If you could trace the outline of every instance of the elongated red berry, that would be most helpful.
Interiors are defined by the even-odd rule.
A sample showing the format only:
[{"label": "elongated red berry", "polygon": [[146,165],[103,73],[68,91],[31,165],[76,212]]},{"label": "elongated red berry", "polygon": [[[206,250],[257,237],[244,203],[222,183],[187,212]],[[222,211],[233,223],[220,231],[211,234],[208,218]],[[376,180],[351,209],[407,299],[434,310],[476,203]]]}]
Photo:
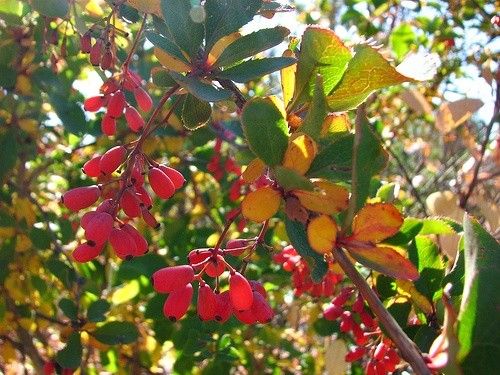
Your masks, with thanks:
[{"label": "elongated red berry", "polygon": [[104,104],[105,98],[104,100],[104,96],[99,95],[99,96],[90,97],[84,101],[84,109],[87,111],[91,112],[95,112],[99,110]]},{"label": "elongated red berry", "polygon": [[112,51],[108,48],[106,48],[102,57],[101,61],[100,66],[102,70],[111,70],[113,67],[114,57]]},{"label": "elongated red berry", "polygon": [[144,183],[143,168],[143,161],[140,159],[135,161],[132,170],[131,181],[134,185],[137,188],[141,187]]},{"label": "elongated red berry", "polygon": [[237,310],[247,310],[251,308],[253,301],[253,293],[250,285],[248,281],[244,276],[237,272],[236,272],[229,277],[229,290],[232,306]]},{"label": "elongated red berry", "polygon": [[354,320],[350,311],[344,311],[341,316],[340,328],[341,332],[347,332],[351,331],[354,324],[356,324]]},{"label": "elongated red berry", "polygon": [[341,291],[332,301],[332,303],[338,306],[342,306],[346,303],[353,291],[353,289],[351,288],[345,288],[341,290]]},{"label": "elongated red berry", "polygon": [[190,306],[193,293],[193,288],[191,284],[187,284],[181,288],[176,290],[169,294],[165,302],[163,310],[164,314],[170,321],[174,322],[178,320],[184,316]]},{"label": "elongated red berry", "polygon": [[82,53],[90,53],[91,49],[91,35],[90,31],[85,32],[80,38],[80,48]]},{"label": "elongated red berry", "polygon": [[122,146],[115,146],[102,155],[99,166],[102,173],[106,174],[110,174],[114,172],[125,160],[127,152],[126,148]]},{"label": "elongated red berry", "polygon": [[157,271],[152,275],[152,279],[153,287],[157,292],[162,293],[169,293],[173,291],[183,287],[187,284],[192,282],[194,278],[194,271],[192,267],[188,265],[181,265],[179,266],[167,267]]},{"label": "elongated red berry", "polygon": [[87,226],[92,220],[99,212],[97,211],[88,211],[90,212],[86,212],[82,217],[80,221],[80,226],[84,229],[86,229]]},{"label": "elongated red berry", "polygon": [[152,213],[145,207],[147,206],[141,206],[141,211],[143,220],[145,221],[147,225],[154,229],[156,229],[160,227],[160,225]]},{"label": "elongated red berry", "polygon": [[257,319],[252,309],[244,310],[236,310],[236,308],[233,312],[234,316],[241,322],[245,324],[253,324],[257,323]]},{"label": "elongated red berry", "polygon": [[148,93],[141,87],[136,87],[133,92],[140,109],[145,112],[150,111],[153,105],[153,104],[152,100]]},{"label": "elongated red berry", "polygon": [[124,230],[123,229],[113,228],[109,236],[109,241],[115,252],[118,257],[122,259],[131,259],[137,252],[137,248],[133,237]]},{"label": "elongated red berry", "polygon": [[330,304],[323,312],[323,315],[326,320],[331,320],[331,321],[335,320],[339,318],[343,312],[342,308],[334,304]]},{"label": "elongated red berry", "polygon": [[125,118],[129,127],[132,131],[137,132],[143,128],[145,123],[143,118],[135,108],[131,106],[127,106],[125,109]]},{"label": "elongated red berry", "polygon": [[206,274],[211,277],[217,277],[221,275],[225,270],[226,266],[223,258],[221,255],[217,255],[216,257],[209,260],[208,264],[205,269]]},{"label": "elongated red berry", "polygon": [[103,201],[97,206],[96,211],[97,212],[104,212],[111,213],[114,211],[114,207],[113,203],[114,203],[113,199],[106,199]]},{"label": "elongated red berry", "polygon": [[366,352],[366,349],[367,348],[358,346],[352,349],[346,354],[345,359],[346,362],[354,362],[360,359],[364,356]]},{"label": "elongated red berry", "polygon": [[112,136],[116,134],[116,119],[111,116],[107,114],[105,115],[104,115],[101,121],[101,130],[104,134],[108,136]]},{"label": "elongated red berry", "polygon": [[93,46],[91,47],[90,54],[90,61],[93,66],[99,66],[102,56],[103,42],[101,39],[97,39]]},{"label": "elongated red berry", "polygon": [[96,244],[103,244],[109,239],[110,233],[113,228],[114,218],[108,213],[104,212],[100,212],[93,216],[85,228],[85,237],[89,244],[95,243]]},{"label": "elongated red berry", "polygon": [[229,291],[224,292],[216,295],[216,303],[217,301],[216,309],[215,320],[221,323],[223,323],[229,319],[233,311],[233,309],[230,298]]},{"label": "elongated red berry", "polygon": [[171,197],[174,193],[175,189],[174,185],[168,176],[158,168],[154,167],[149,170],[148,176],[151,187],[157,196],[163,199],[167,199]]},{"label": "elongated red berry", "polygon": [[75,188],[68,191],[62,196],[62,203],[69,209],[73,211],[77,211],[81,209],[86,208],[94,204],[98,200],[101,193],[100,188],[96,185],[90,185],[92,186],[87,186]]},{"label": "elongated red berry", "polygon": [[120,88],[113,77],[111,77],[103,83],[100,89],[100,90],[103,94],[108,95],[115,92]]},{"label": "elongated red berry", "polygon": [[185,179],[181,173],[175,169],[162,164],[158,166],[159,169],[169,177],[173,184],[176,190],[182,187],[185,182]]},{"label": "elongated red berry", "polygon": [[72,255],[74,259],[78,262],[82,263],[87,262],[94,259],[102,252],[103,244],[91,246],[87,243],[82,243],[73,251]]},{"label": "elongated red berry", "polygon": [[101,173],[99,165],[100,163],[101,155],[95,155],[95,156],[84,164],[82,169],[85,174],[90,177],[98,177]]},{"label": "elongated red berry", "polygon": [[137,187],[136,185],[135,191],[136,189],[135,193],[138,199],[142,202],[143,206],[145,206],[146,209],[150,209],[152,206],[152,199],[148,192],[141,186]]},{"label": "elongated red berry", "polygon": [[215,293],[213,291],[207,284],[200,284],[198,292],[197,307],[197,313],[199,317],[202,321],[212,320],[215,319],[217,304]]},{"label": "elongated red berry", "polygon": [[122,195],[120,201],[120,205],[123,210],[125,214],[131,218],[140,217],[141,215],[141,210],[140,203],[138,199],[135,195],[130,189],[126,189]]},{"label": "elongated red berry", "polygon": [[205,263],[204,263],[212,254],[211,250],[206,248],[201,248],[203,249],[195,249],[189,252],[188,256],[188,260],[191,266],[192,266],[197,270],[198,270],[204,267]]},{"label": "elongated red berry", "polygon": [[266,300],[263,295],[255,291],[253,293],[253,302],[251,310],[250,310],[257,321],[263,324],[270,322],[274,316],[274,312],[271,307]]},{"label": "elongated red berry", "polygon": [[115,118],[119,118],[122,114],[125,107],[126,101],[123,91],[119,90],[118,89],[110,98],[107,107],[107,114]]},{"label": "elongated red berry", "polygon": [[139,231],[131,225],[130,224],[127,224],[123,225],[122,229],[130,235],[133,239],[135,243],[136,247],[136,253],[133,255],[137,256],[144,255],[148,250],[148,243],[145,238],[141,235]]},{"label": "elongated red berry", "polygon": [[265,299],[267,297],[267,293],[263,286],[260,282],[253,280],[249,280],[249,283],[253,291],[258,293],[262,295]]}]

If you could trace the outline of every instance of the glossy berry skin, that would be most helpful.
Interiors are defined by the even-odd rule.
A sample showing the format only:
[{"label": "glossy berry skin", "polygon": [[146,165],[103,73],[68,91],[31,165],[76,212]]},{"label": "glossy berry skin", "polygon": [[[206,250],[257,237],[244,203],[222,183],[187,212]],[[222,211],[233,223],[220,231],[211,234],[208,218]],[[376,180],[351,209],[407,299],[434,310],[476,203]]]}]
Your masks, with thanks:
[{"label": "glossy berry skin", "polygon": [[168,199],[174,194],[175,190],[174,184],[172,182],[169,177],[158,168],[153,167],[149,171],[148,176],[151,187],[157,196],[162,199]]},{"label": "glossy berry skin", "polygon": [[114,219],[111,215],[105,212],[100,212],[93,216],[85,227],[85,237],[89,243],[103,244],[109,239],[110,233],[113,228]]},{"label": "glossy berry skin", "polygon": [[214,278],[221,275],[225,270],[225,265],[223,257],[220,255],[218,255],[214,258],[210,259],[206,268],[205,271],[207,275]]},{"label": "glossy berry skin", "polygon": [[253,292],[251,287],[248,281],[244,276],[237,272],[236,272],[229,277],[229,291],[231,302],[235,310],[241,311],[250,309],[252,307],[253,299]]},{"label": "glossy berry skin", "polygon": [[253,293],[253,302],[251,310],[257,321],[261,323],[269,323],[272,319],[274,315],[274,312],[265,299],[263,295],[255,291]]},{"label": "glossy berry skin", "polygon": [[87,111],[91,112],[95,112],[99,110],[104,104],[104,96],[95,96],[89,98],[84,101],[84,109]]},{"label": "glossy berry skin", "polygon": [[112,136],[116,134],[116,119],[111,116],[107,114],[102,118],[101,123],[101,130],[104,134],[108,136]]},{"label": "glossy berry skin", "polygon": [[173,168],[169,167],[165,165],[159,165],[158,167],[163,173],[169,177],[173,184],[176,190],[182,187],[185,182],[185,180],[183,176],[180,172]]},{"label": "glossy berry skin", "polygon": [[90,261],[96,258],[102,252],[103,244],[91,246],[87,243],[82,243],[76,247],[72,254],[73,258],[78,262],[83,263]]},{"label": "glossy berry skin", "polygon": [[133,237],[124,230],[123,229],[113,228],[110,233],[109,237],[109,241],[115,252],[118,257],[122,259],[131,259],[137,252],[137,248]]},{"label": "glossy berry skin", "polygon": [[145,112],[147,112],[152,109],[153,104],[152,100],[148,93],[141,87],[136,87],[133,92],[135,98],[138,104],[140,109]]},{"label": "glossy berry skin", "polygon": [[231,303],[231,299],[229,294],[229,290],[224,292],[216,295],[216,301],[217,303],[216,307],[215,320],[221,323],[226,322],[230,317],[233,311],[233,308]]},{"label": "glossy berry skin", "polygon": [[95,203],[99,198],[101,194],[100,188],[96,185],[91,185],[93,186],[88,186],[75,188],[68,191],[62,196],[62,203],[69,209],[73,211],[77,211],[81,209],[89,207]]},{"label": "glossy berry skin", "polygon": [[123,230],[129,234],[133,239],[135,243],[136,247],[136,253],[133,255],[137,256],[144,255],[148,250],[148,244],[145,238],[141,235],[139,231],[131,225],[129,224],[125,224],[122,226],[122,230]]},{"label": "glossy berry skin", "polygon": [[100,164],[101,155],[95,155],[95,156],[84,164],[82,169],[85,174],[90,177],[98,177],[101,173],[99,164]]},{"label": "glossy berry skin", "polygon": [[126,99],[124,94],[123,91],[119,90],[113,94],[109,100],[107,108],[107,114],[112,117],[116,118],[120,117],[123,113],[126,103]]},{"label": "glossy berry skin", "polygon": [[127,106],[125,109],[125,118],[129,127],[132,131],[137,132],[141,130],[144,126],[145,123],[143,118],[135,108],[131,106]]},{"label": "glossy berry skin", "polygon": [[335,320],[341,316],[343,312],[342,308],[334,304],[332,304],[326,308],[323,313],[324,318],[331,321]]},{"label": "glossy berry skin", "polygon": [[91,36],[90,32],[85,32],[80,38],[80,48],[83,54],[84,53],[90,53],[92,45],[91,44]]},{"label": "glossy berry skin", "polygon": [[124,162],[127,152],[126,148],[122,146],[115,146],[102,155],[99,166],[102,173],[105,174],[110,174],[117,170],[120,165]]},{"label": "glossy berry skin", "polygon": [[203,268],[205,264],[204,262],[210,257],[211,257],[212,253],[210,249],[195,249],[191,251],[190,251],[188,255],[188,260],[190,264],[195,270],[199,270]]},{"label": "glossy berry skin", "polygon": [[182,288],[187,284],[192,282],[194,278],[194,271],[192,267],[187,265],[181,265],[179,266],[167,267],[157,271],[152,275],[152,279],[153,287],[157,292],[162,293],[169,293],[175,290]]},{"label": "glossy berry skin", "polygon": [[144,206],[141,207],[141,212],[143,220],[145,221],[148,226],[154,229],[156,229],[160,227],[160,225],[152,213]]},{"label": "glossy berry skin", "polygon": [[177,321],[184,316],[188,309],[191,302],[192,297],[193,293],[193,289],[192,284],[187,284],[185,286],[170,293],[165,302],[163,310],[164,314],[169,320],[173,322]]},{"label": "glossy berry skin", "polygon": [[217,304],[216,296],[210,287],[206,284],[200,284],[198,292],[197,307],[197,313],[199,318],[203,321],[211,320],[215,319]]},{"label": "glossy berry skin", "polygon": [[141,217],[141,212],[140,201],[130,189],[124,191],[120,200],[120,205],[126,215],[131,218]]}]

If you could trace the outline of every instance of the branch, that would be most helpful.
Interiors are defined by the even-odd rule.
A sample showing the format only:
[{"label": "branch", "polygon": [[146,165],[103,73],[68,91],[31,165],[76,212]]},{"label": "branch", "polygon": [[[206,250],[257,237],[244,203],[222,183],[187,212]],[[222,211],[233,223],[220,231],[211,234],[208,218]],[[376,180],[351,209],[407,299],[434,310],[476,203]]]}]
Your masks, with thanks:
[{"label": "branch", "polygon": [[333,251],[334,258],[340,265],[343,270],[356,286],[364,298],[368,303],[371,309],[378,318],[386,330],[389,336],[397,347],[401,355],[411,366],[417,375],[432,375],[426,364],[416,344],[412,341],[409,338],[401,328],[393,317],[386,309],[376,294],[357,270],[346,255],[343,249],[335,248]]},{"label": "branch", "polygon": [[230,80],[224,79],[217,80],[221,85],[224,88],[232,92],[235,97],[235,102],[238,107],[240,110],[243,108],[247,101],[243,94],[242,93],[234,83]]}]

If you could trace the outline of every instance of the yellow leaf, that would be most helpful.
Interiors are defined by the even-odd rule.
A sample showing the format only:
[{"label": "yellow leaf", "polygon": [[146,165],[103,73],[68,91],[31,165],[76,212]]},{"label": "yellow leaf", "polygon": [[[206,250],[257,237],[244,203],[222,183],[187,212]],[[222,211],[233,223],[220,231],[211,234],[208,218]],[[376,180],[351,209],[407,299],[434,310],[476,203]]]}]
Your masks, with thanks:
[{"label": "yellow leaf", "polygon": [[176,154],[180,153],[183,149],[184,143],[184,137],[180,137],[168,136],[169,137],[164,137],[163,140],[166,150],[171,154]]},{"label": "yellow leaf", "polygon": [[35,136],[37,135],[38,128],[39,124],[37,120],[33,119],[20,119],[18,122],[19,127],[24,131],[29,134]]},{"label": "yellow leaf", "polygon": [[140,290],[139,282],[136,280],[132,280],[126,283],[122,286],[114,291],[111,298],[112,303],[115,305],[121,304],[130,300],[137,296]]},{"label": "yellow leaf", "polygon": [[15,251],[20,252],[24,252],[28,250],[32,247],[32,243],[28,236],[24,234],[19,234],[16,239]]},{"label": "yellow leaf", "polygon": [[262,222],[272,217],[279,209],[281,198],[280,193],[270,187],[266,186],[267,187],[262,187],[246,195],[241,204],[241,207],[243,216],[250,220],[257,222]]},{"label": "yellow leaf", "polygon": [[266,166],[262,160],[258,158],[254,158],[248,165],[243,172],[242,175],[243,180],[247,183],[251,183],[261,176],[264,171]]},{"label": "yellow leaf", "polygon": [[[297,64],[292,65],[284,68],[280,71],[281,79],[281,83],[284,102],[285,106],[287,106],[293,96],[295,88],[295,75]],[[283,57],[295,57],[295,54],[289,48],[283,52]]]},{"label": "yellow leaf", "polygon": [[312,219],[309,223],[307,227],[307,236],[309,244],[313,250],[317,252],[322,254],[331,252],[334,246],[335,246],[338,229],[336,223],[330,216],[325,215],[321,215]]},{"label": "yellow leaf", "polygon": [[36,221],[36,213],[31,202],[26,198],[20,198],[16,195],[13,199],[14,215],[18,221],[25,220],[28,226],[32,226]]},{"label": "yellow leaf", "polygon": [[102,6],[96,1],[98,0],[90,0],[87,4],[86,3],[85,10],[91,14],[93,16],[98,17],[102,17],[104,13],[103,12]]},{"label": "yellow leaf", "polygon": [[350,131],[351,126],[350,125],[350,121],[346,112],[341,114],[331,114],[327,116],[323,122],[321,132],[320,134],[322,138],[328,135],[328,134],[332,134],[346,132]]},{"label": "yellow leaf", "polygon": [[22,75],[22,74],[17,76],[15,87],[16,91],[22,94],[23,95],[27,96],[32,94],[32,87],[31,83],[30,78],[25,75]]},{"label": "yellow leaf", "polygon": [[171,55],[159,48],[155,47],[154,50],[154,54],[162,66],[169,70],[181,73],[188,72],[191,70],[191,67],[185,63],[177,59]]},{"label": "yellow leaf", "polygon": [[403,217],[396,207],[390,204],[382,203],[377,203],[364,206],[355,217],[353,221],[352,232],[350,239],[358,241],[377,243],[397,233],[403,222]]},{"label": "yellow leaf", "polygon": [[227,46],[242,36],[239,32],[235,32],[230,34],[223,37],[216,42],[210,51],[207,61],[209,65],[211,65],[216,62],[216,61],[220,56]]},{"label": "yellow leaf", "polygon": [[15,234],[16,233],[15,228],[11,227],[0,227],[0,238],[6,239],[9,238],[13,237]]},{"label": "yellow leaf", "polygon": [[433,306],[424,295],[419,292],[411,281],[403,280],[397,280],[396,283],[399,293],[406,295],[410,298],[417,307],[425,313],[429,314],[433,313]]},{"label": "yellow leaf", "polygon": [[316,156],[317,152],[317,144],[308,134],[296,133],[291,136],[283,161],[283,166],[290,169],[294,170],[301,175],[304,175],[309,169],[312,162]]},{"label": "yellow leaf", "polygon": [[348,205],[349,193],[346,189],[338,185],[325,180],[318,179],[312,181],[317,189],[313,191],[299,190],[294,190],[293,193],[299,199],[301,204],[306,208],[312,211],[325,214],[333,214],[346,209]]},{"label": "yellow leaf", "polygon": [[162,14],[160,4],[160,0],[127,0],[127,5],[129,5],[140,11],[140,12],[154,14],[158,16],[158,17],[162,17]]}]

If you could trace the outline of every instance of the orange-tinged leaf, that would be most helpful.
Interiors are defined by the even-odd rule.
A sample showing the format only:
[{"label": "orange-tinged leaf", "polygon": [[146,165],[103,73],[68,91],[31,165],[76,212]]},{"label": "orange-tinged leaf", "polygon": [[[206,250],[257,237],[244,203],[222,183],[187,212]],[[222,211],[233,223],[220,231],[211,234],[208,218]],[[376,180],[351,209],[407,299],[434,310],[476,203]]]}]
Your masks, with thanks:
[{"label": "orange-tinged leaf", "polygon": [[362,208],[353,220],[352,229],[352,235],[348,238],[358,241],[366,241],[374,243],[377,243],[397,233],[403,222],[403,217],[396,207],[393,205],[385,203],[378,203],[376,204],[369,204]]},{"label": "orange-tinged leaf", "polygon": [[344,210],[348,207],[349,193],[345,188],[326,180],[318,179],[312,181],[316,188],[314,191],[298,190],[294,190],[293,193],[304,207],[312,211],[325,214],[333,214]]},{"label": "orange-tinged leaf", "polygon": [[187,64],[169,54],[163,50],[159,48],[155,47],[154,50],[154,54],[163,67],[171,71],[179,72],[179,73],[191,71],[191,67]]},{"label": "orange-tinged leaf", "polygon": [[250,220],[257,222],[262,222],[270,218],[278,212],[281,200],[281,194],[270,187],[266,186],[249,193],[245,197],[241,203],[241,207],[243,216]]},{"label": "orange-tinged leaf", "polygon": [[405,295],[406,294],[411,300],[414,304],[416,306],[426,314],[431,314],[434,310],[432,305],[426,297],[416,289],[415,285],[411,281],[405,280],[397,280],[396,284],[398,289],[398,292]]},{"label": "orange-tinged leaf", "polygon": [[303,176],[308,170],[317,153],[318,148],[316,142],[311,137],[306,134],[299,133],[295,133],[290,139],[283,161],[283,166],[293,170]]},{"label": "orange-tinged leaf", "polygon": [[131,6],[141,12],[158,15],[156,16],[160,17],[164,17],[162,15],[160,3],[162,2],[159,0],[128,0],[127,5]]},{"label": "orange-tinged leaf", "polygon": [[207,61],[209,65],[211,65],[216,62],[216,61],[220,56],[227,46],[242,36],[239,32],[235,32],[230,34],[223,37],[216,42],[210,51]]},{"label": "orange-tinged leaf", "polygon": [[341,133],[350,131],[351,126],[350,125],[350,121],[347,113],[343,113],[339,114],[331,114],[326,117],[322,125],[321,134],[320,132],[321,137],[325,137],[325,136],[330,134]]},{"label": "orange-tinged leaf", "polygon": [[409,280],[416,280],[419,276],[418,271],[411,261],[410,261],[393,248],[381,246],[365,247],[350,247],[349,245],[348,250],[352,257],[362,264],[378,272],[398,279]]},{"label": "orange-tinged leaf", "polygon": [[[284,68],[280,71],[282,91],[283,95],[283,100],[286,107],[293,97],[295,86],[295,75],[297,64],[292,65]],[[295,57],[295,54],[289,49],[284,51],[282,57]]]},{"label": "orange-tinged leaf", "polygon": [[247,183],[251,183],[261,176],[264,171],[266,166],[264,162],[260,159],[256,158],[251,161],[243,172],[242,175],[243,180]]},{"label": "orange-tinged leaf", "polygon": [[317,252],[322,254],[331,252],[336,243],[336,239],[338,231],[338,228],[335,221],[329,216],[325,215],[321,215],[312,219],[309,223],[307,227],[307,236],[309,244],[313,250]]}]

